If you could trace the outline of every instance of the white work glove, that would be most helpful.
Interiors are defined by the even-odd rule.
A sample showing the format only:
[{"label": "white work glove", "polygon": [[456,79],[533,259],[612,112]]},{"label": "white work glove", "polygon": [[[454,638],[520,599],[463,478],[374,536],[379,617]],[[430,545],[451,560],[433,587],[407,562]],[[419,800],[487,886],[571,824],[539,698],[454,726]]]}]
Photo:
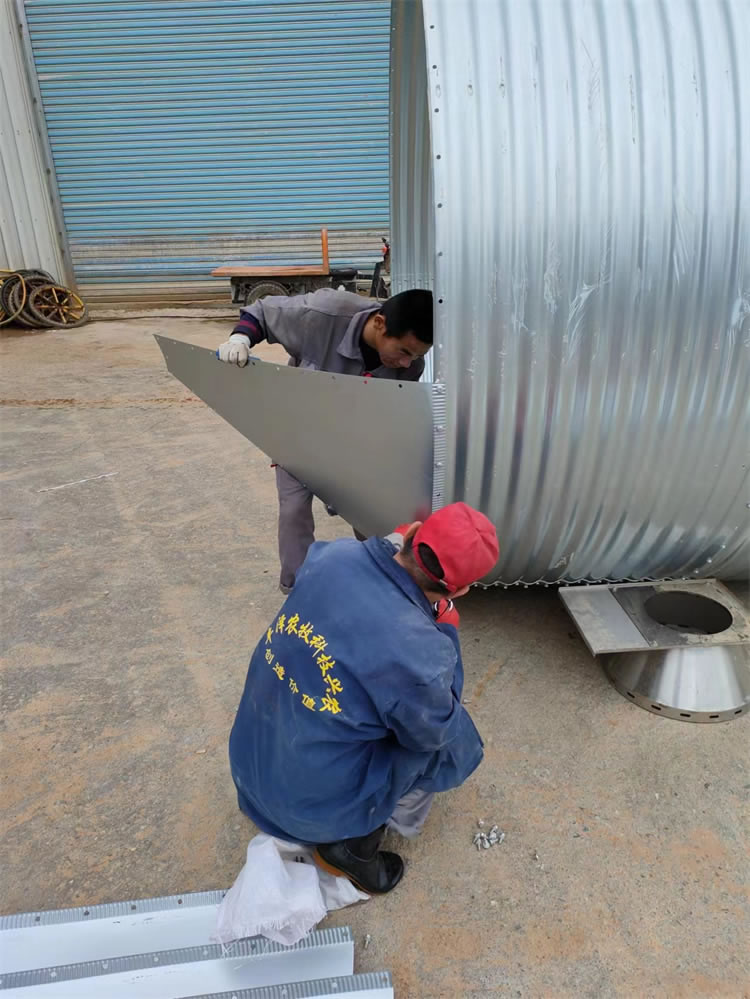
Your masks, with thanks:
[{"label": "white work glove", "polygon": [[224,362],[244,366],[246,365],[250,356],[250,341],[249,337],[241,333],[232,333],[228,341],[220,345],[218,352],[219,359]]}]

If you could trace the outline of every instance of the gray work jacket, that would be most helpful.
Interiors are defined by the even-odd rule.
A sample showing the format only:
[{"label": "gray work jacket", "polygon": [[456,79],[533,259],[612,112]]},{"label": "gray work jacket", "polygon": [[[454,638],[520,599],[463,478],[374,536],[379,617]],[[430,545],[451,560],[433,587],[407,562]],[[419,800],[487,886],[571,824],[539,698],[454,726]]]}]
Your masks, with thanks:
[{"label": "gray work jacket", "polygon": [[[294,296],[268,296],[241,310],[242,317],[249,317],[259,325],[268,343],[280,343],[290,356],[290,365],[352,375],[362,375],[366,369],[360,346],[360,337],[368,317],[379,310],[380,303],[353,293],[328,289],[320,289],[312,293]],[[370,372],[375,377],[406,381],[418,381],[424,369],[424,362],[422,358],[414,360],[408,368],[392,369],[381,365]]]}]

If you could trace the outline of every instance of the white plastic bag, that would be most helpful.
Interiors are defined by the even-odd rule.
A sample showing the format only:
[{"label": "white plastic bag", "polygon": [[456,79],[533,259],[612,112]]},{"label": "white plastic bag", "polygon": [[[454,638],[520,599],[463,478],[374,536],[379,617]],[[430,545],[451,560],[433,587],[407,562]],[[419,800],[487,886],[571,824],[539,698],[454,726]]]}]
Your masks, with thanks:
[{"label": "white plastic bag", "polygon": [[216,932],[212,939],[224,944],[246,937],[260,935],[284,945],[291,946],[304,937],[328,912],[370,897],[356,889],[348,879],[331,875],[315,866],[310,848],[280,840],[260,833],[249,842],[245,864],[232,887],[219,906]]}]

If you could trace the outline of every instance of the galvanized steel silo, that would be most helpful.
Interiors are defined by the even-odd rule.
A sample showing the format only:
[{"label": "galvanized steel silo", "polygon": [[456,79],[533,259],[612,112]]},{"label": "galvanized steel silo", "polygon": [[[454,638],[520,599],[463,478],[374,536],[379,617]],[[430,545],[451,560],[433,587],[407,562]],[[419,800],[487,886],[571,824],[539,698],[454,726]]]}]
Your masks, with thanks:
[{"label": "galvanized steel silo", "polygon": [[750,92],[741,60],[750,52],[750,8],[745,0],[485,0],[394,0],[391,75],[391,171],[395,290],[421,284],[434,288],[436,304],[435,380],[444,383],[447,408],[445,457],[435,470],[443,503],[462,498],[484,510],[497,524],[503,556],[493,579],[504,582],[749,575],[750,338]]}]

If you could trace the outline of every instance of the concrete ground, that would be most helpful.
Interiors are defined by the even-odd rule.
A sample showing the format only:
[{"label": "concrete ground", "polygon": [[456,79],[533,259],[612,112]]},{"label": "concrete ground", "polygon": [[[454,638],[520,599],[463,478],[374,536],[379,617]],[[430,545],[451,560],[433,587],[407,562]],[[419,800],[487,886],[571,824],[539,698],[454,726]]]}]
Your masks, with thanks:
[{"label": "concrete ground", "polygon": [[[3,554],[3,710],[2,909],[5,913],[230,886],[241,867],[253,826],[237,811],[225,746],[251,649],[280,605],[275,550],[275,490],[268,460],[167,374],[151,334],[159,331],[207,346],[220,343],[230,321],[159,318],[98,323],[71,332],[5,332],[2,338]],[[357,941],[357,970],[391,969],[399,997],[748,997],[748,720],[704,727],[660,719],[624,701],[580,642],[554,591],[475,591],[461,602],[467,699],[486,744],[485,762],[461,790],[441,795],[420,841],[397,844],[408,862],[407,878],[393,894],[335,914],[328,925],[351,924]],[[479,818],[506,831],[505,843],[479,854],[471,843]],[[319,509],[320,538],[348,535],[348,527]]]}]

